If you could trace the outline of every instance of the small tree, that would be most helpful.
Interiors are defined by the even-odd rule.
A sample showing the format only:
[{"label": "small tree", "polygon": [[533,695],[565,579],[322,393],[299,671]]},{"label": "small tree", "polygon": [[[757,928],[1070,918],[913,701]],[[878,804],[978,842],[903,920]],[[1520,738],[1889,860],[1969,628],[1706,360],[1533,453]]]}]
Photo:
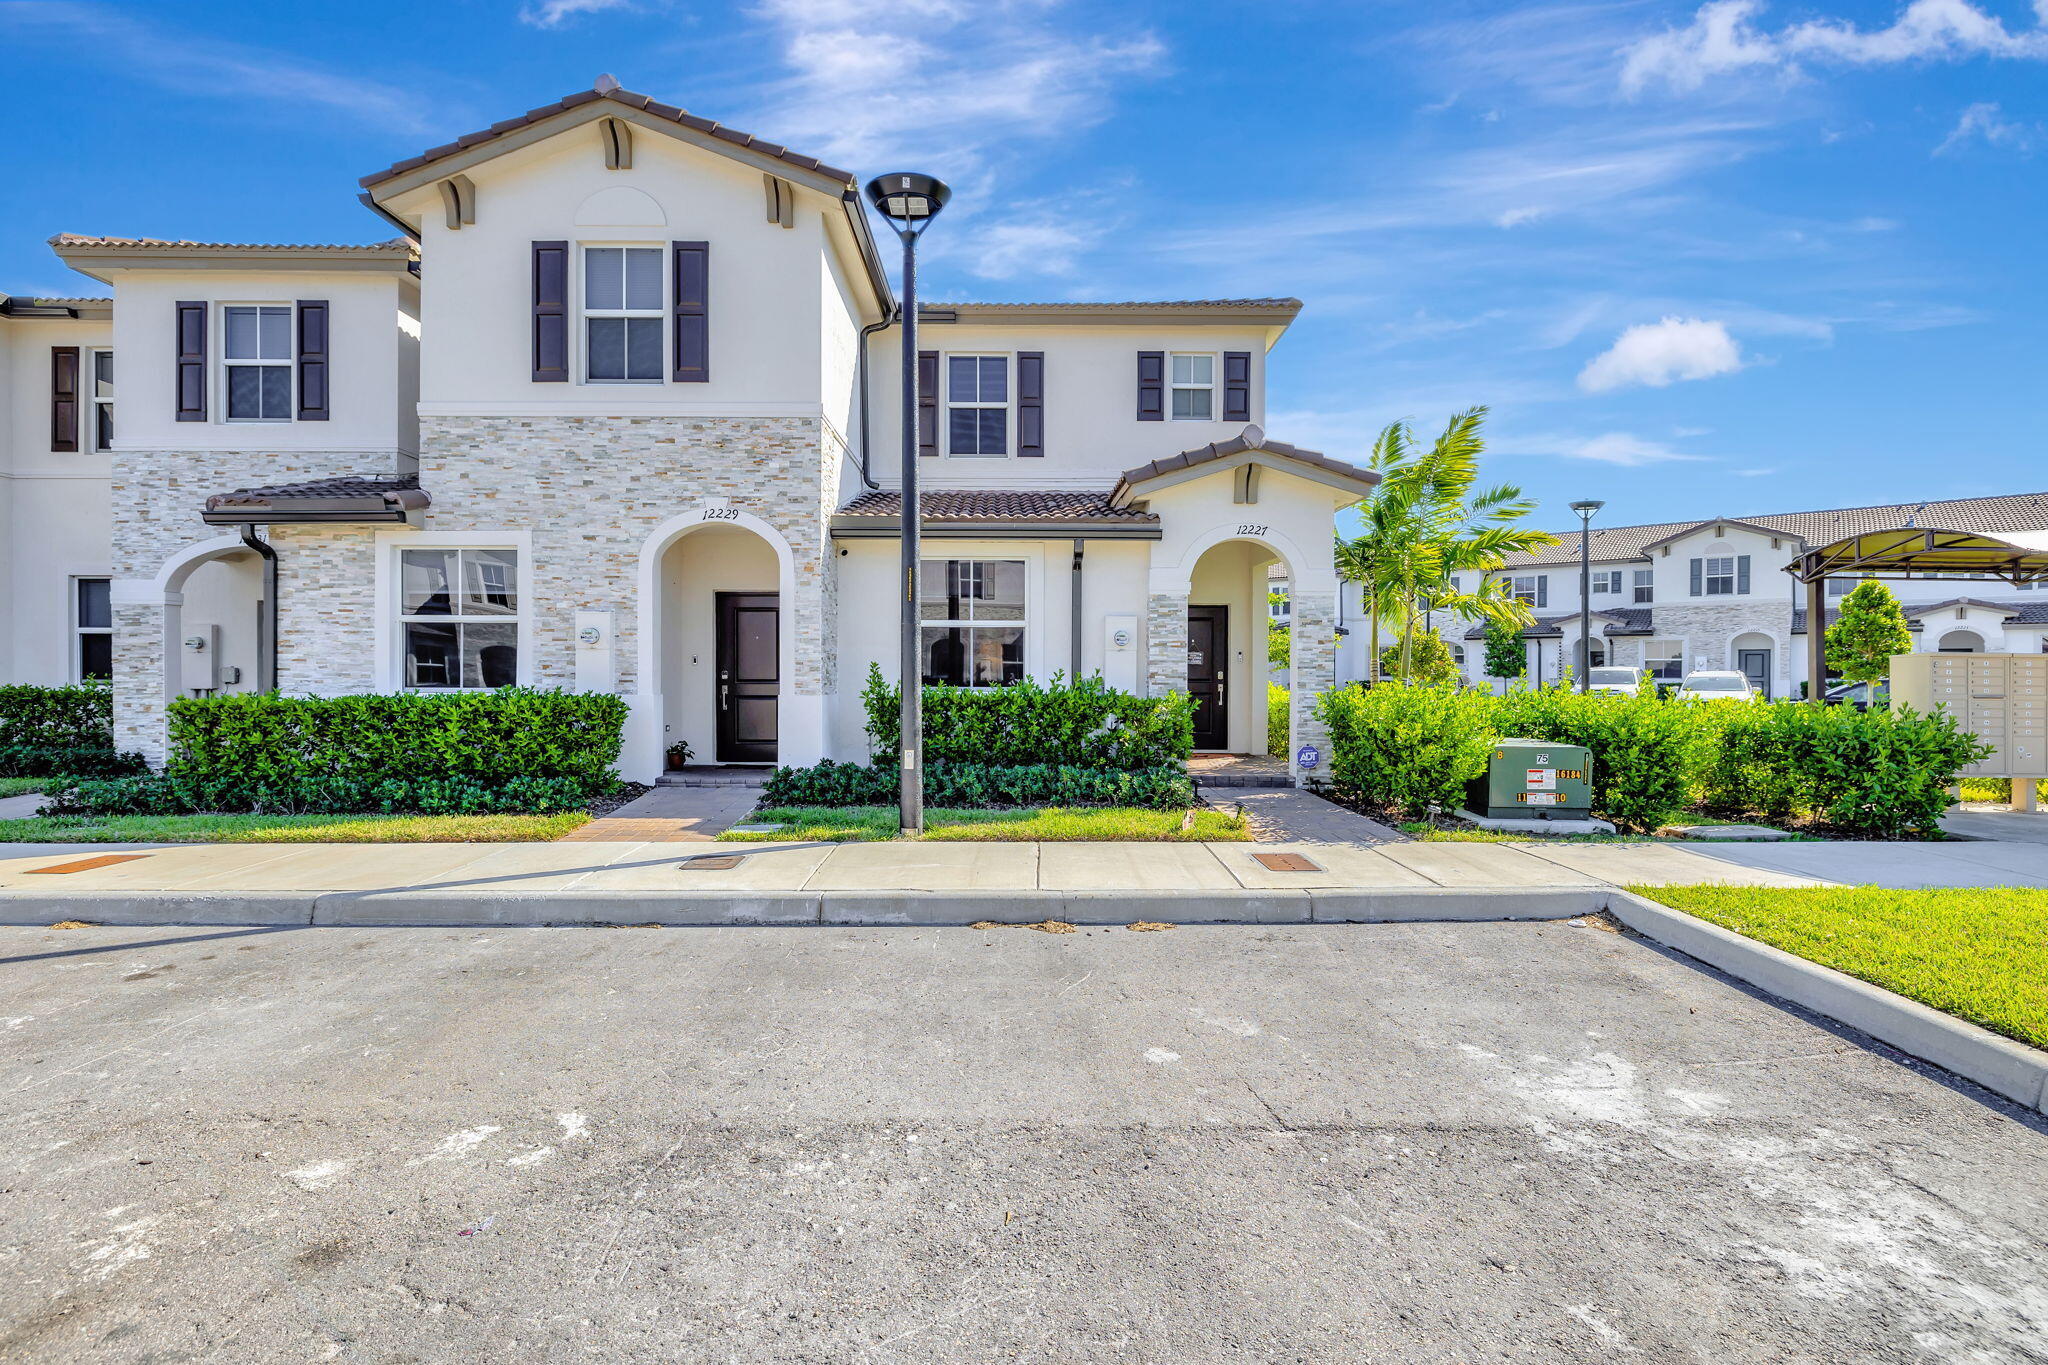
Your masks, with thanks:
[{"label": "small tree", "polygon": [[1459,685],[1462,681],[1459,668],[1448,647],[1439,635],[1415,630],[1412,636],[1387,647],[1383,652],[1381,660],[1382,677],[1398,673],[1397,665],[1405,643],[1408,649],[1408,675],[1403,681],[1426,685]]},{"label": "small tree", "polygon": [[1877,580],[1864,580],[1842,599],[1838,621],[1825,629],[1825,662],[1847,680],[1876,682],[1888,676],[1891,656],[1912,652],[1913,639],[1894,593]]},{"label": "small tree", "polygon": [[[1267,655],[1269,667],[1275,669],[1285,669],[1291,667],[1291,625],[1278,625],[1269,610],[1267,630]],[[1285,593],[1269,590],[1267,596],[1269,607],[1285,605],[1289,599]]]},{"label": "small tree", "polygon": [[1526,648],[1519,629],[1496,622],[1489,622],[1485,635],[1485,671],[1488,676],[1505,679],[1521,678],[1526,672]]}]

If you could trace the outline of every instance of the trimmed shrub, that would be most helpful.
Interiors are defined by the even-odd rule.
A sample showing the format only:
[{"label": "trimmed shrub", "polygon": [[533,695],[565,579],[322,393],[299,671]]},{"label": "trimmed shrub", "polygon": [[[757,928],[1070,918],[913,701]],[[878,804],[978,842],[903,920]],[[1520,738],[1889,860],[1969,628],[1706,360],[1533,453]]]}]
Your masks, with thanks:
[{"label": "trimmed shrub", "polygon": [[68,686],[0,685],[0,777],[41,777],[52,776],[113,777],[141,771],[146,767],[138,754],[116,752],[113,739],[111,687],[105,682],[92,682]]},{"label": "trimmed shrub", "polygon": [[1499,700],[1488,694],[1446,685],[1407,685],[1385,682],[1371,688],[1348,687],[1322,694],[1315,709],[1331,735],[1330,779],[1340,793],[1363,803],[1417,816],[1461,806],[1467,783],[1484,773],[1496,733],[1492,717]]},{"label": "trimmed shrub", "polygon": [[[1182,809],[1194,804],[1193,782],[1179,764],[1120,770],[1049,764],[1001,765],[948,763],[932,765],[924,774],[924,796],[927,806],[962,808],[1062,806],[1116,806],[1155,809]],[[764,785],[763,806],[851,806],[895,804],[900,798],[900,768],[889,762],[861,765],[826,761],[810,768],[779,768]]]},{"label": "trimmed shrub", "polygon": [[[1002,767],[1047,765],[1136,771],[1185,761],[1192,753],[1194,701],[1184,693],[1145,699],[1111,688],[1098,675],[1067,683],[1059,673],[1046,685],[1029,679],[1000,687],[978,688],[926,685],[922,697],[926,767],[957,763]],[[879,758],[897,756],[900,742],[900,693],[872,663],[862,694],[872,752]]]},{"label": "trimmed shrub", "polygon": [[85,781],[57,795],[47,814],[109,816],[244,812],[263,814],[353,813],[488,814],[511,813],[551,813],[583,807],[593,795],[584,782],[574,778],[526,776],[491,785],[461,777],[361,780],[340,776],[315,781],[281,784],[249,783],[165,773],[108,781]]},{"label": "trimmed shrub", "polygon": [[1775,821],[1803,815],[1844,831],[1884,837],[1934,834],[1962,768],[1991,752],[1941,710],[1928,715],[1905,708],[1859,712],[1849,706],[1827,707],[1783,702],[1719,708],[1712,756],[1703,773],[1704,803],[1711,809],[1734,813],[1756,811]]},{"label": "trimmed shrub", "polygon": [[1267,751],[1269,756],[1287,758],[1290,733],[1290,693],[1288,689],[1269,682],[1267,693]]},{"label": "trimmed shrub", "polygon": [[1503,697],[1495,719],[1499,735],[1586,746],[1591,753],[1592,804],[1596,812],[1629,830],[1650,831],[1670,822],[1690,801],[1703,735],[1710,733],[1717,707],[1662,699],[1648,684],[1629,696],[1578,693],[1567,682],[1538,689],[1515,688]]}]

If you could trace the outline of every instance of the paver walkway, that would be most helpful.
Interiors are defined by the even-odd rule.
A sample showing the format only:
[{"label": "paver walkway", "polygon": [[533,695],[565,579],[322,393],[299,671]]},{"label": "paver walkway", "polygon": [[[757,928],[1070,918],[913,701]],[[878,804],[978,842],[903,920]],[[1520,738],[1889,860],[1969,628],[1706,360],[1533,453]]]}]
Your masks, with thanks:
[{"label": "paver walkway", "polygon": [[732,785],[726,786],[658,787],[617,810],[567,834],[559,842],[708,842],[745,817],[758,804],[762,791],[758,785]]},{"label": "paver walkway", "polygon": [[1300,789],[1244,789],[1199,787],[1197,796],[1212,808],[1226,812],[1241,812],[1247,817],[1253,836],[1260,841],[1375,845],[1408,841],[1408,837],[1395,829]]},{"label": "paver walkway", "polygon": [[28,818],[36,815],[48,798],[41,794],[24,794],[19,796],[0,798],[0,819],[13,819]]},{"label": "paver walkway", "polygon": [[2029,812],[2016,811],[2004,806],[1984,805],[1969,805],[1956,808],[1941,820],[1941,827],[1948,833],[1979,840],[2006,841],[2048,845],[2048,810]]}]

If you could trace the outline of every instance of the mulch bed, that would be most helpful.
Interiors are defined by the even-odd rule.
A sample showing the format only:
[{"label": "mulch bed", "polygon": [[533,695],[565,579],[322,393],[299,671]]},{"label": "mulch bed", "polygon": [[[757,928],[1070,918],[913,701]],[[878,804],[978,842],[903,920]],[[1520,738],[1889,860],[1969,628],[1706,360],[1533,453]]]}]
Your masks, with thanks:
[{"label": "mulch bed", "polygon": [[652,786],[629,782],[621,782],[609,792],[589,802],[584,809],[594,818],[607,816],[634,800],[653,790]]}]

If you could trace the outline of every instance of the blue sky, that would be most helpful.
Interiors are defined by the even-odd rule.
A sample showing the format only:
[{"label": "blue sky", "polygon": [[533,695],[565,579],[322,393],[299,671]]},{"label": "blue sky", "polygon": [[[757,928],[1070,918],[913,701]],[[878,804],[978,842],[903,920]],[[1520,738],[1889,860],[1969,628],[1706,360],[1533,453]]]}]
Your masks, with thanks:
[{"label": "blue sky", "polygon": [[957,186],[955,206],[930,234],[929,296],[1019,300],[1296,294],[1308,307],[1275,354],[1268,427],[1276,437],[1353,458],[1395,417],[1430,427],[1464,404],[1492,405],[1490,478],[1516,481],[1554,510],[1576,496],[1605,497],[1609,523],[2047,489],[2048,0],[1605,3],[1091,3],[1051,0],[766,0],[744,7],[648,0],[442,0],[438,3],[124,5],[0,0],[0,109],[9,133],[0,183],[0,291],[90,293],[43,245],[58,230],[258,241],[369,241],[388,233],[354,198],[358,175],[615,74],[623,84],[858,171],[929,169]]}]

